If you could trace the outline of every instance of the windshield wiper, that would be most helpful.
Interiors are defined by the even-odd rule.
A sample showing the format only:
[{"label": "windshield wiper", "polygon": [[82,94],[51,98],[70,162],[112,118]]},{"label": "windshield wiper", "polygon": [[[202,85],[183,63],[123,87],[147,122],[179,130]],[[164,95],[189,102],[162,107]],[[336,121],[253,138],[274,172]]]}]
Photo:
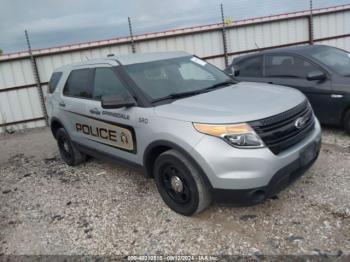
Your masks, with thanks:
[{"label": "windshield wiper", "polygon": [[196,91],[191,91],[179,93],[173,93],[163,97],[156,99],[152,100],[152,103],[161,101],[169,99],[173,99],[187,97],[199,94],[200,92],[200,90],[194,90]]},{"label": "windshield wiper", "polygon": [[173,93],[163,97],[156,99],[155,99],[151,102],[153,103],[165,100],[170,99],[182,98],[192,96],[210,91],[219,87],[227,86],[228,85],[235,84],[236,82],[229,80],[230,81],[226,81],[218,83],[206,88],[202,89],[185,92],[177,93]]},{"label": "windshield wiper", "polygon": [[217,88],[226,86],[238,83],[232,80],[227,80],[229,81],[224,81],[213,85],[203,89],[199,90],[198,89],[199,93],[202,93],[210,91]]}]

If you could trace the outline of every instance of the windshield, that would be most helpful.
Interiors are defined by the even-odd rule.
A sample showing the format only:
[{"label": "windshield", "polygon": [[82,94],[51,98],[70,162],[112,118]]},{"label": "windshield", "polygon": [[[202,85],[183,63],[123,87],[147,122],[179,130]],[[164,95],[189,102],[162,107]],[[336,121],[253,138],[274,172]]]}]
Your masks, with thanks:
[{"label": "windshield", "polygon": [[190,57],[185,57],[162,60],[150,62],[128,65],[124,66],[127,73],[142,90],[147,95],[154,101],[159,99],[168,97],[172,95],[184,93],[188,94],[192,92],[208,89],[209,88],[225,82],[234,82],[231,78],[221,71],[212,65],[198,58],[188,56]]},{"label": "windshield", "polygon": [[336,72],[341,75],[346,76],[350,76],[350,53],[348,53],[340,49],[324,46],[320,46],[311,51],[311,55],[316,59],[328,66]]}]

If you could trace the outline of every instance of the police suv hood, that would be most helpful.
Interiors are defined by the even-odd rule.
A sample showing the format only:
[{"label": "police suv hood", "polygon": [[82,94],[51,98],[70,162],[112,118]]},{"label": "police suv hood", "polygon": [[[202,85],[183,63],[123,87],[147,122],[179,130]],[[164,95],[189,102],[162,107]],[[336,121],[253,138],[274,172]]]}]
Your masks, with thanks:
[{"label": "police suv hood", "polygon": [[275,115],[288,110],[303,102],[306,98],[302,93],[294,89],[282,86],[261,83],[249,82],[241,82],[224,88],[220,88],[216,90],[209,92],[185,98],[180,99],[168,104],[155,107],[155,112],[158,116],[185,121],[205,123],[235,123],[251,121],[260,119]]}]

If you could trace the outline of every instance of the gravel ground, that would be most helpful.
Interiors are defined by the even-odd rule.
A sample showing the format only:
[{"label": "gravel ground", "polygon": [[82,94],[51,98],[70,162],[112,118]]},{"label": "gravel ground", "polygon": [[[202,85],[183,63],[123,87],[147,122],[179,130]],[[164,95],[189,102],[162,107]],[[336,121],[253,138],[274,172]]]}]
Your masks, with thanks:
[{"label": "gravel ground", "polygon": [[68,167],[59,158],[55,142],[48,129],[44,128],[16,134],[0,136],[0,254],[31,255],[124,255],[128,254],[147,255],[168,254],[219,255],[234,254],[245,255],[310,254],[325,257],[330,255],[343,256],[350,253],[350,139],[343,131],[328,128],[324,131],[322,150],[319,158],[313,167],[299,180],[275,198],[253,207],[233,207],[215,204],[202,213],[193,217],[185,217],[172,212],[162,201],[152,179],[148,179],[136,172],[119,166],[93,159],[78,167]]}]

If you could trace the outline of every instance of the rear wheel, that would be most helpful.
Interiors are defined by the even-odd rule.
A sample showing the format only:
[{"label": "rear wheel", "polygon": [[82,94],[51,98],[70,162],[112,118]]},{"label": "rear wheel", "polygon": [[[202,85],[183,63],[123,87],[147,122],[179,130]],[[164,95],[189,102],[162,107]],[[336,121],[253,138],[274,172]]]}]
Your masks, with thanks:
[{"label": "rear wheel", "polygon": [[165,203],[174,211],[183,215],[189,216],[200,212],[210,205],[211,201],[211,196],[209,190],[199,172],[199,171],[187,158],[177,151],[173,150],[170,150],[163,153],[156,159],[154,169],[154,174],[157,187],[160,194]]},{"label": "rear wheel", "polygon": [[350,136],[350,110],[348,110],[345,115],[344,117],[343,124],[346,131]]},{"label": "rear wheel", "polygon": [[56,136],[57,142],[61,157],[68,165],[73,166],[78,165],[86,160],[86,155],[77,150],[71,140],[68,134],[64,128],[61,128],[57,131]]}]

